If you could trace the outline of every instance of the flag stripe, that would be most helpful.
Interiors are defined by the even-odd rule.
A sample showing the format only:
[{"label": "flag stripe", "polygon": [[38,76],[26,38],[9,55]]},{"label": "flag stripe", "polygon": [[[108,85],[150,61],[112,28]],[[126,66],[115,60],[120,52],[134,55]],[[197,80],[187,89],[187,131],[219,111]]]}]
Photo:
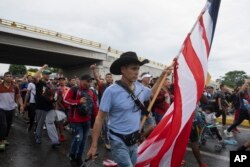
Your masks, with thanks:
[{"label": "flag stripe", "polygon": [[188,36],[183,49],[183,54],[186,61],[189,67],[193,74],[196,81],[201,81],[200,84],[197,85],[197,99],[199,99],[202,93],[204,86],[204,81],[205,77],[204,75],[203,68],[198,57],[195,52],[192,46],[191,40],[190,39],[190,35]]},{"label": "flag stripe", "polygon": [[[202,16],[199,20],[199,24],[195,27],[199,27],[197,28],[201,29],[202,33],[201,36],[204,41],[205,41],[205,45],[202,44],[203,43],[200,43],[204,46],[205,46],[206,50],[206,54],[208,58],[208,56],[210,51],[210,48],[208,40],[206,33],[205,26],[204,25],[203,18]],[[196,33],[191,33],[194,34]]]},{"label": "flag stripe", "polygon": [[[189,120],[188,120],[186,125],[182,130],[180,134],[179,134],[177,139],[174,145],[174,149],[175,148],[172,153],[171,166],[172,167],[180,167],[180,165],[182,161],[186,150],[184,149],[187,145],[190,133],[191,130],[193,117],[191,116]],[[177,155],[179,156],[176,156]]]},{"label": "flag stripe", "polygon": [[197,24],[197,25],[194,29],[192,34],[190,36],[192,42],[192,46],[194,50],[200,61],[203,68],[203,73],[205,78],[207,75],[207,63],[208,58],[206,48],[206,43],[203,38],[203,33],[205,33],[204,29],[201,24]]}]

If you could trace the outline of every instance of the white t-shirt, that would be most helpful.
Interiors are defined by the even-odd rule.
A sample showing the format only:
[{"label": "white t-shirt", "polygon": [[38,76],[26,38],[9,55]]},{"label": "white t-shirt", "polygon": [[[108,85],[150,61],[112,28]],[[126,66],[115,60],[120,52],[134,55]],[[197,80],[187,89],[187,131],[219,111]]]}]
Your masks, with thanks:
[{"label": "white t-shirt", "polygon": [[30,99],[29,103],[35,103],[36,88],[36,87],[34,83],[29,83],[28,86],[27,90],[30,90]]}]

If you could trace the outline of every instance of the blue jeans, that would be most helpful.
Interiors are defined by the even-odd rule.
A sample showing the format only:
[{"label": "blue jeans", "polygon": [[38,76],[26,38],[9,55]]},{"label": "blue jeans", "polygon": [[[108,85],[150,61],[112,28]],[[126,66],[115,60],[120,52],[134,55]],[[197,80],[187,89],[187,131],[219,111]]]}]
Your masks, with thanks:
[{"label": "blue jeans", "polygon": [[102,128],[102,132],[104,139],[105,144],[110,145],[109,135],[108,122],[108,116],[107,116],[104,121],[103,124]]},{"label": "blue jeans", "polygon": [[134,146],[129,146],[125,145],[125,143],[121,141],[116,141],[111,139],[110,142],[111,146],[111,150],[112,156],[115,162],[117,163],[119,167],[134,167],[136,163],[137,159],[137,151],[138,147],[137,144],[133,145]]},{"label": "blue jeans", "polygon": [[86,140],[87,138],[88,132],[90,128],[90,121],[86,121],[88,122],[78,123],[71,123],[70,125],[72,129],[72,139],[71,143],[70,154],[76,157],[82,157],[85,145]]}]

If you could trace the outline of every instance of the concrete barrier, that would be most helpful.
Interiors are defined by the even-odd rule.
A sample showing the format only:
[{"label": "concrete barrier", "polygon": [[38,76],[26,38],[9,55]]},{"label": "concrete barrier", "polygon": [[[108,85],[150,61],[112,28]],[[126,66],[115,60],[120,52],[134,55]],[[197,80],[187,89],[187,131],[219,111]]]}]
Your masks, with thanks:
[{"label": "concrete barrier", "polygon": [[[234,120],[234,117],[232,116],[227,116],[226,123],[228,125],[232,125]],[[250,129],[250,124],[248,120],[244,120],[241,124],[240,126],[249,127]],[[217,122],[222,123],[222,117],[218,117],[216,120]]]}]

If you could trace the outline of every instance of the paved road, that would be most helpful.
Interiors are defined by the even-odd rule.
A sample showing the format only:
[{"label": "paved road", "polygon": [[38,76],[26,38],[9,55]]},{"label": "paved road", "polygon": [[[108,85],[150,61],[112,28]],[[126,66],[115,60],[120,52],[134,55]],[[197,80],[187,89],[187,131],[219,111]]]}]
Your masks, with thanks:
[{"label": "paved road", "polygon": [[[214,148],[216,142],[215,140],[211,140],[206,143],[206,145],[200,147],[203,160],[206,162],[209,167],[229,167],[229,163],[230,151],[234,151],[247,140],[250,139],[250,129],[248,128],[238,128],[240,129],[240,133],[234,134],[233,140],[234,139],[239,143],[236,145],[226,145],[224,149],[223,148],[221,152],[216,152]],[[192,167],[197,166],[197,163],[194,157],[190,148],[188,146],[187,151],[187,152],[185,156],[185,160],[187,161],[186,167]],[[223,130],[221,126],[219,125],[218,127],[220,132],[221,132],[223,139],[228,139],[223,134]]]},{"label": "paved road", "polygon": [[[67,136],[68,140],[62,144],[61,148],[57,150],[52,149],[46,131],[44,131],[44,137],[41,145],[36,145],[34,142],[34,134],[26,132],[26,126],[24,122],[21,118],[15,118],[14,121],[9,138],[10,144],[5,152],[0,152],[0,167],[71,167],[72,165],[67,157],[67,153],[69,148],[69,143],[70,135],[67,131]],[[218,153],[214,151],[214,141],[208,141],[206,145],[201,147],[202,152],[202,156],[205,162],[211,167],[229,167],[229,151],[234,150],[248,138],[250,138],[250,129],[241,129],[241,133],[237,134],[235,138],[239,143],[238,145],[232,146],[227,145],[225,149],[222,150],[222,152]],[[94,162],[87,164],[89,166],[102,166],[102,161],[107,158],[111,158],[110,152],[104,149],[102,142],[100,140],[99,147],[99,155],[98,159]],[[198,166],[189,146],[186,153],[185,158],[187,162],[185,166],[188,167],[193,167]],[[87,142],[87,149],[89,145],[89,142]]]}]

